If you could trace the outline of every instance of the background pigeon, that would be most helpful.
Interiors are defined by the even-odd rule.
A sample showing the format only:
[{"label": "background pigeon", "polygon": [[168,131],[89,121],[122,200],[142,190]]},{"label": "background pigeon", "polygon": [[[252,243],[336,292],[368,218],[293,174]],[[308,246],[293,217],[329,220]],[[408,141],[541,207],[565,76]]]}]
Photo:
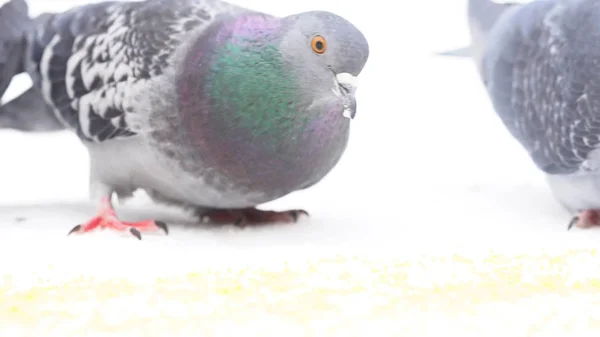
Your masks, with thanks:
[{"label": "background pigeon", "polygon": [[18,73],[23,71],[21,60],[21,56],[23,53],[23,46],[22,42],[23,36],[26,31],[30,26],[30,21],[28,13],[28,7],[24,0],[14,0],[4,4],[0,8],[0,78],[0,98],[8,87],[14,74]]},{"label": "background pigeon", "polygon": [[[71,232],[86,232],[98,227],[129,231],[140,239],[142,230],[167,229],[164,223],[151,220],[128,224],[116,218],[110,196],[129,197],[136,189],[143,189],[156,201],[195,209],[205,219],[218,223],[256,224],[293,221],[305,211],[293,210],[280,212],[257,210],[255,206],[311,186],[320,181],[337,163],[346,148],[351,120],[356,114],[355,80],[367,61],[369,49],[366,39],[354,25],[333,13],[314,11],[279,18],[216,0],[148,0],[143,2],[107,2],[85,5],[60,14],[43,14],[35,19],[23,40],[23,68],[32,77],[34,89],[23,95],[42,96],[52,114],[44,116],[43,109],[22,118],[46,118],[76,132],[89,151],[91,168],[91,196],[99,205],[98,214],[89,221],[74,228]],[[13,108],[23,96],[8,103],[3,109]]]},{"label": "background pigeon", "polygon": [[[23,42],[24,34],[34,25],[28,14],[28,7],[25,0],[13,0],[0,7],[0,98],[5,93],[14,75],[24,71],[23,57],[26,46]],[[53,111],[46,103],[36,88],[32,88],[10,103],[0,106],[0,128],[11,128],[26,131],[49,131],[58,130],[63,128],[53,116]]]},{"label": "background pigeon", "polygon": [[520,143],[529,154],[536,166],[545,173],[552,191],[556,197],[567,209],[576,214],[569,226],[587,227],[600,224],[600,86],[600,2],[593,0],[538,0],[531,3],[515,6],[501,15],[488,33],[480,64],[481,75],[492,101],[495,110],[509,131]]}]

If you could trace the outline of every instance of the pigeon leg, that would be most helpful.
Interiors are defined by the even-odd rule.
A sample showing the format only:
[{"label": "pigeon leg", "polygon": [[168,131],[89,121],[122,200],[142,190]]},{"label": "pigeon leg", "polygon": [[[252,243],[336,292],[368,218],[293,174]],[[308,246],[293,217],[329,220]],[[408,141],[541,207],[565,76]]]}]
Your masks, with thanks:
[{"label": "pigeon leg", "polygon": [[152,231],[161,229],[168,235],[168,229],[165,223],[160,221],[148,220],[136,222],[127,222],[119,220],[112,205],[109,197],[104,197],[100,199],[97,215],[87,222],[76,226],[67,234],[69,235],[73,233],[87,233],[99,228],[104,229],[109,229],[121,231],[128,231],[137,238],[141,240],[141,231]]},{"label": "pigeon leg", "polygon": [[574,217],[570,222],[567,229],[571,229],[574,226],[580,228],[587,228],[595,226],[600,226],[600,210],[583,210],[579,215]]},{"label": "pigeon leg", "polygon": [[202,222],[208,222],[218,224],[234,224],[243,227],[251,225],[261,225],[277,223],[296,223],[301,214],[306,216],[310,215],[304,210],[267,211],[254,208],[246,208],[244,209],[213,209],[202,213],[201,218]]}]

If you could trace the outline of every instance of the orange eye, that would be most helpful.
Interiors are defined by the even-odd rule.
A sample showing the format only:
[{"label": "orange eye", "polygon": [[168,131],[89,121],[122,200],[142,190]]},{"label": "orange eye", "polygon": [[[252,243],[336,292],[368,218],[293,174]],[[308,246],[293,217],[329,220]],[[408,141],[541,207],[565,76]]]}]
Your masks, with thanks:
[{"label": "orange eye", "polygon": [[312,46],[313,51],[319,54],[325,53],[327,46],[325,39],[322,36],[316,35],[312,40],[311,46]]}]

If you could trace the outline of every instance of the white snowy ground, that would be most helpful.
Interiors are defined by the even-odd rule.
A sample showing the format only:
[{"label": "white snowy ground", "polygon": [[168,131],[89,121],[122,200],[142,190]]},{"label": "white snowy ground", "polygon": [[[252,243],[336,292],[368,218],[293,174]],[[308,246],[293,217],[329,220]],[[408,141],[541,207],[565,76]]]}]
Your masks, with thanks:
[{"label": "white snowy ground", "polygon": [[[598,260],[594,249],[600,242],[599,229],[565,231],[570,217],[552,197],[544,179],[495,116],[470,60],[435,57],[434,52],[463,45],[468,41],[465,17],[465,1],[448,0],[407,2],[397,11],[389,1],[309,0],[289,2],[237,0],[243,5],[281,15],[312,9],[332,10],[354,22],[370,40],[371,58],[360,79],[358,114],[353,124],[350,146],[338,167],[318,185],[267,205],[263,208],[305,208],[313,215],[297,224],[244,230],[197,225],[187,214],[149,204],[142,194],[117,210],[128,220],[157,217],[170,223],[170,236],[145,234],[142,241],[115,232],[103,232],[67,237],[68,230],[93,215],[94,206],[87,201],[88,160],[84,147],[69,133],[32,135],[0,130],[0,336],[89,334],[98,335],[296,335],[368,336],[377,329],[379,335],[423,336],[452,331],[466,335],[554,335],[563,332],[579,335],[592,331],[598,290]],[[30,0],[33,12],[65,9],[85,1]],[[28,79],[20,78],[10,90],[12,96],[25,89]],[[445,259],[425,260],[423,253]]]}]

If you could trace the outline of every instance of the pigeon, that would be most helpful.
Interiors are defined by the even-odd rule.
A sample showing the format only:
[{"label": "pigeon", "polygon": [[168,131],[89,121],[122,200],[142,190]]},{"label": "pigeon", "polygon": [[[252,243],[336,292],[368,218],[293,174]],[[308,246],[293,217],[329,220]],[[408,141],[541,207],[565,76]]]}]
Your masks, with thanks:
[{"label": "pigeon", "polygon": [[587,228],[600,225],[600,27],[600,2],[593,0],[537,0],[511,8],[502,14],[488,32],[480,64],[481,76],[495,111],[511,136],[515,138],[529,155],[533,163],[546,177],[552,194],[573,216],[567,227]]},{"label": "pigeon", "polygon": [[259,205],[315,185],[335,167],[346,149],[351,123],[357,115],[356,95],[357,79],[369,57],[369,45],[365,36],[354,24],[334,13],[316,10],[280,17],[256,11],[218,0],[148,0],[140,2],[109,1],[83,5],[61,13],[45,13],[31,19],[22,41],[21,69],[32,77],[33,88],[23,94],[38,102],[37,108],[19,109],[17,105],[24,95],[6,103],[4,111],[20,111],[21,120],[45,118],[51,121],[21,122],[21,129],[44,130],[66,129],[75,133],[88,150],[90,162],[90,198],[97,206],[97,214],[76,226],[69,233],[87,233],[98,228],[128,232],[139,239],[144,231],[169,230],[164,222],[152,219],[135,222],[123,222],[116,214],[112,198],[127,199],[137,190],[145,191],[154,202],[190,209],[203,221],[218,224],[254,225],[296,222],[307,211],[300,209],[273,211],[258,209]]}]

